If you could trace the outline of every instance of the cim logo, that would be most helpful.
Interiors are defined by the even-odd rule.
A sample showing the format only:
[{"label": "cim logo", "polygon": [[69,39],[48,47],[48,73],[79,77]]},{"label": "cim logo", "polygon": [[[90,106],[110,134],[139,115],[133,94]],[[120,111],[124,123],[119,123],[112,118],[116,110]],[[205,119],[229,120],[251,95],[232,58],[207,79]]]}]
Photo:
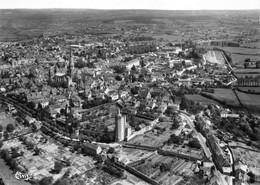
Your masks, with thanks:
[{"label": "cim logo", "polygon": [[221,116],[223,118],[231,117],[235,118],[239,118],[239,114],[232,114],[222,113]]}]

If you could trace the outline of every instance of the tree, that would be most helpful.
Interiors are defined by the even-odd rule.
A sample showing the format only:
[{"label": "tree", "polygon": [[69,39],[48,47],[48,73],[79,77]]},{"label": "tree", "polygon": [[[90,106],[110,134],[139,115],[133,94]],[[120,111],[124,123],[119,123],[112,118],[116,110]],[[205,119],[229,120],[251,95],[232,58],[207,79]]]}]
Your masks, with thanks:
[{"label": "tree", "polygon": [[115,73],[124,73],[126,69],[126,67],[122,65],[118,65],[111,67],[114,69]]},{"label": "tree", "polygon": [[38,107],[36,107],[40,110],[43,109],[42,104],[40,103],[38,103]]},{"label": "tree", "polygon": [[188,146],[192,148],[200,149],[201,147],[201,146],[197,138],[193,138],[190,142],[189,140]]},{"label": "tree", "polygon": [[8,131],[6,129],[3,134],[4,139],[7,140],[9,137]]},{"label": "tree", "polygon": [[184,96],[184,99],[183,97],[180,105],[180,109],[185,110],[183,109],[188,109],[192,106],[191,105],[190,101],[186,98]]},{"label": "tree", "polygon": [[239,124],[241,128],[246,134],[251,135],[253,133],[252,129],[249,124],[248,122],[243,122]]},{"label": "tree", "polygon": [[182,66],[185,67],[186,67],[186,63],[184,59],[182,62]]},{"label": "tree", "polygon": [[256,141],[260,141],[260,129],[256,127],[255,127],[251,136],[251,139]]},{"label": "tree", "polygon": [[251,171],[246,174],[250,177],[249,181],[250,183],[254,183],[255,181],[255,173],[254,175]]},{"label": "tree", "polygon": [[1,124],[0,126],[0,132],[4,131],[3,130],[3,128]]},{"label": "tree", "polygon": [[11,148],[12,158],[16,158],[20,156],[22,155],[19,153],[18,154],[18,149],[16,148]]},{"label": "tree", "polygon": [[108,151],[106,152],[109,153],[114,153],[115,152],[115,148],[114,147],[110,147]]},{"label": "tree", "polygon": [[181,144],[182,143],[182,139],[178,136],[174,134],[172,134],[168,140],[167,143],[169,144],[173,144],[171,143],[176,144]]},{"label": "tree", "polygon": [[35,154],[35,155],[39,155],[41,152],[41,150],[37,147],[36,146],[34,150]]},{"label": "tree", "polygon": [[6,128],[7,131],[9,132],[13,132],[14,130],[15,129],[13,124],[9,123]]},{"label": "tree", "polygon": [[65,109],[61,109],[60,112],[61,115],[65,115],[66,113]]},{"label": "tree", "polygon": [[59,179],[52,185],[70,185],[71,183],[67,180],[69,179]]},{"label": "tree", "polygon": [[250,58],[247,58],[243,61],[247,62],[250,62]]},{"label": "tree", "polygon": [[143,59],[140,60],[140,65],[142,68],[145,67],[145,63]]},{"label": "tree", "polygon": [[62,163],[63,162],[56,161],[54,165],[54,169],[57,173],[61,173],[60,172],[64,166]]},{"label": "tree", "polygon": [[165,118],[164,117],[160,117],[159,120],[159,122],[164,122],[165,120]]},{"label": "tree", "polygon": [[122,77],[118,75],[116,77],[115,75],[115,80],[120,81],[122,80]]},{"label": "tree", "polygon": [[135,72],[136,70],[137,72],[136,66],[134,64],[131,69],[131,71]]},{"label": "tree", "polygon": [[30,102],[26,103],[26,106],[31,109],[34,109],[36,105],[35,104],[34,102]]},{"label": "tree", "polygon": [[161,163],[160,167],[160,171],[165,172],[172,170],[171,169],[171,164],[167,163],[168,164],[164,163]]},{"label": "tree", "polygon": [[179,128],[180,125],[179,122],[180,121],[174,120],[172,125],[170,129],[173,130],[171,129],[175,129]]},{"label": "tree", "polygon": [[43,177],[39,182],[40,185],[51,185],[53,180],[54,179],[50,176],[48,177]]},{"label": "tree", "polygon": [[1,149],[3,145],[3,141],[0,140],[0,149]]},{"label": "tree", "polygon": [[130,89],[130,92],[135,95],[136,94],[138,94],[138,89],[135,87],[134,87]]}]

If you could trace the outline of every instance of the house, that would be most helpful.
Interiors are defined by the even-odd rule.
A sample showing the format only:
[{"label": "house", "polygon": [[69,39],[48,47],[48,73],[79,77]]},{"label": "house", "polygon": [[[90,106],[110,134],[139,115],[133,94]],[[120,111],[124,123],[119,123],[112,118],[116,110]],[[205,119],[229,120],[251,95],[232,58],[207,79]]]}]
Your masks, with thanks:
[{"label": "house", "polygon": [[62,102],[61,103],[67,100],[66,96],[62,95],[55,95],[54,97],[53,95],[53,100],[58,102]]},{"label": "house", "polygon": [[65,107],[65,106],[57,104],[53,104],[55,105],[50,105],[44,108],[46,112],[48,112],[50,116],[55,117],[56,117],[56,115],[60,113],[61,109],[64,109]]},{"label": "house", "polygon": [[35,129],[36,130],[40,130],[41,126],[41,122],[39,121],[35,121],[33,124],[33,126]]},{"label": "house", "polygon": [[238,185],[248,185],[248,182],[249,178],[247,174],[237,171],[235,173],[235,184]]},{"label": "house", "polygon": [[98,145],[97,145],[90,143],[85,142],[84,144],[83,142],[83,147],[82,149],[83,153],[91,155],[96,155],[101,153],[102,151],[101,147]]},{"label": "house", "polygon": [[191,86],[191,78],[186,78],[188,79],[179,79],[177,82],[177,84],[185,86],[189,86],[187,87]]},{"label": "house", "polygon": [[29,116],[26,116],[25,119],[25,123],[30,124],[32,124],[36,122],[36,119]]}]

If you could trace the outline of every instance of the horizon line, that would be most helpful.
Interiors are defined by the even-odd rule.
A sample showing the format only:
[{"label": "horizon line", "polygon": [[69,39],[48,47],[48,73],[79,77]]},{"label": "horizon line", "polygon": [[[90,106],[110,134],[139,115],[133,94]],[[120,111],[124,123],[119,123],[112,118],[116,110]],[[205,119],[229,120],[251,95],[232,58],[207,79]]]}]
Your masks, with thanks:
[{"label": "horizon line", "polygon": [[0,8],[0,10],[107,10],[111,11],[120,10],[141,10],[160,11],[256,11],[258,10],[259,12],[259,9],[249,9],[251,8],[245,9],[142,9],[144,8],[140,9],[136,8],[137,9],[123,9],[125,8],[119,9],[111,9],[93,8]]}]

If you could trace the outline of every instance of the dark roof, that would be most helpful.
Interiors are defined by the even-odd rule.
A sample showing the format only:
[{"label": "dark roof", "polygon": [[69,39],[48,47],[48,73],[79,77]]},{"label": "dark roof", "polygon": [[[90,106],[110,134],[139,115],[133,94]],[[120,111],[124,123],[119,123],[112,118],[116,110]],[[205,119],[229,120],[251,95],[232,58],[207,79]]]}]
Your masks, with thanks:
[{"label": "dark roof", "polygon": [[83,142],[83,146],[89,149],[96,150],[98,150],[96,149],[100,146],[90,143],[86,143],[88,142],[84,143]]}]

